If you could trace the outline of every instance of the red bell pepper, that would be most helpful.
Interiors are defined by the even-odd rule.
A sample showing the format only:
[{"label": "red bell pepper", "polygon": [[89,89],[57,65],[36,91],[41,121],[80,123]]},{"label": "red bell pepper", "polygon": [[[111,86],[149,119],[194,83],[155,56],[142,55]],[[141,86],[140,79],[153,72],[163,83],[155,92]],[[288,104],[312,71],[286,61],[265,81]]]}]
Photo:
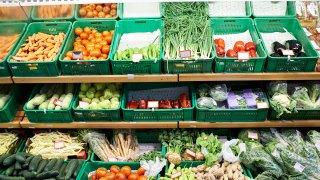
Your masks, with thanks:
[{"label": "red bell pepper", "polygon": [[230,57],[237,58],[238,56],[237,52],[235,50],[229,49],[226,54],[227,57]]},{"label": "red bell pepper", "polygon": [[136,100],[132,100],[130,103],[130,109],[137,109],[138,107],[138,102]]},{"label": "red bell pepper", "polygon": [[147,104],[145,100],[144,99],[140,99],[142,100],[139,100],[139,109],[146,109],[147,108]]},{"label": "red bell pepper", "polygon": [[165,100],[164,103],[163,108],[166,109],[171,109],[172,108],[171,103],[171,101],[169,100]]},{"label": "red bell pepper", "polygon": [[193,107],[192,106],[191,100],[187,100],[187,108]]},{"label": "red bell pepper", "polygon": [[234,46],[233,49],[233,50],[237,52],[244,51],[245,49],[245,45],[243,41],[237,41]]},{"label": "red bell pepper", "polygon": [[246,51],[255,50],[256,52],[256,45],[252,42],[247,42],[245,45],[245,49]]},{"label": "red bell pepper", "polygon": [[130,101],[126,103],[126,108],[129,109],[131,108],[131,102]]},{"label": "red bell pepper", "polygon": [[186,108],[187,106],[187,94],[181,94],[180,96],[180,100],[181,108]]},{"label": "red bell pepper", "polygon": [[179,107],[179,101],[177,100],[176,100],[172,101],[171,105],[172,103],[172,108],[178,109]]},{"label": "red bell pepper", "polygon": [[164,109],[165,107],[165,101],[164,100],[160,100],[159,103],[159,107],[160,109]]}]

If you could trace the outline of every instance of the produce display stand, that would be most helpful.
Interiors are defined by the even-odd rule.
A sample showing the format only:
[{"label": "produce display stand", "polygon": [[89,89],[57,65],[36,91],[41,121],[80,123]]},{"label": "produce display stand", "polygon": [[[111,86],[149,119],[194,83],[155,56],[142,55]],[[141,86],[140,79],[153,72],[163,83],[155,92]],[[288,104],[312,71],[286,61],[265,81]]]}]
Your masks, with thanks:
[{"label": "produce display stand", "polygon": [[0,77],[0,84],[12,84],[13,82],[11,77]]}]

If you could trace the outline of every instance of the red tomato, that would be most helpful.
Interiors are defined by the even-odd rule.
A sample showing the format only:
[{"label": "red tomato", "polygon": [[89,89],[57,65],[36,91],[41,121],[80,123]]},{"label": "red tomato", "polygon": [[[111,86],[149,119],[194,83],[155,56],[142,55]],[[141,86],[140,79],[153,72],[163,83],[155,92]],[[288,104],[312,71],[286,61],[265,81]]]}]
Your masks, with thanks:
[{"label": "red tomato", "polygon": [[139,176],[138,180],[147,180],[148,178],[149,177],[142,175],[144,176]]},{"label": "red tomato", "polygon": [[247,42],[245,45],[245,50],[248,51],[252,50],[256,50],[256,45],[252,42]]},{"label": "red tomato", "polygon": [[115,173],[111,172],[109,174],[108,172],[106,176],[107,180],[115,180],[116,176]]},{"label": "red tomato", "polygon": [[110,45],[112,41],[112,36],[110,35],[112,34],[108,35],[104,38],[107,42],[109,45]]},{"label": "red tomato", "polygon": [[107,169],[105,168],[99,168],[96,170],[96,174],[97,178],[105,177],[107,173]]},{"label": "red tomato", "polygon": [[250,57],[254,57],[252,58],[257,57],[256,50],[251,49],[249,52]]},{"label": "red tomato", "polygon": [[122,173],[120,172],[116,174],[115,180],[127,180],[126,176]]},{"label": "red tomato", "polygon": [[96,174],[94,173],[91,178],[91,180],[96,180],[97,178],[96,179]]},{"label": "red tomato", "polygon": [[110,172],[112,172],[116,174],[120,172],[120,168],[118,166],[114,165],[113,164],[110,168]]},{"label": "red tomato", "polygon": [[128,180],[138,180],[139,176],[138,174],[131,174],[128,176]]},{"label": "red tomato", "polygon": [[219,38],[220,39],[215,39],[214,42],[216,47],[220,47],[224,49],[225,49],[225,41],[223,39]]},{"label": "red tomato", "polygon": [[131,168],[128,166],[123,166],[120,170],[121,174],[122,172],[127,178],[131,173]]},{"label": "red tomato", "polygon": [[111,9],[115,9],[116,10],[117,9],[117,5],[118,4],[114,3],[111,5]]},{"label": "red tomato", "polygon": [[110,50],[110,46],[108,45],[102,46],[102,50],[101,48],[102,53],[107,54],[108,54]]},{"label": "red tomato", "polygon": [[103,11],[104,13],[109,14],[111,10],[110,7],[106,6],[104,8],[103,6]]},{"label": "red tomato", "polygon": [[226,54],[227,58],[228,57],[238,58],[236,57],[238,56],[236,51],[234,50],[229,49]]},{"label": "red tomato", "polygon": [[245,45],[243,41],[237,41],[234,46],[233,49],[233,50],[237,52],[244,51],[245,49]]},{"label": "red tomato", "polygon": [[140,176],[145,174],[146,170],[144,168],[140,167],[137,172],[138,175]]},{"label": "red tomato", "polygon": [[218,46],[216,46],[216,52],[218,57],[224,57],[225,55],[225,51],[222,47]]}]

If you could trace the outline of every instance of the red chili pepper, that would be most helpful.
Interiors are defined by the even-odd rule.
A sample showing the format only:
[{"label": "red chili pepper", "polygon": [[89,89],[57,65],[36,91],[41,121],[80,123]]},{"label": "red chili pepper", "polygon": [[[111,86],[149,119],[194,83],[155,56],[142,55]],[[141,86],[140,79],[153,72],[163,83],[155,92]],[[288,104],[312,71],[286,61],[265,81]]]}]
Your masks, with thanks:
[{"label": "red chili pepper", "polygon": [[249,51],[250,58],[251,57],[257,57],[256,50],[253,50],[253,49]]},{"label": "red chili pepper", "polygon": [[159,103],[159,107],[160,109],[164,109],[165,108],[165,104],[164,100],[160,100]]},{"label": "red chili pepper", "polygon": [[187,108],[193,107],[192,106],[191,100],[187,100],[187,106],[186,104]]},{"label": "red chili pepper", "polygon": [[236,51],[229,49],[226,54],[227,57],[230,57],[237,58],[238,56]]},{"label": "red chili pepper", "polygon": [[163,108],[166,109],[171,109],[172,108],[171,103],[171,101],[170,100],[166,100],[165,99]]},{"label": "red chili pepper", "polygon": [[248,51],[252,50],[256,50],[256,45],[252,42],[247,42],[245,45],[245,50]]},{"label": "red chili pepper", "polygon": [[224,57],[225,55],[225,49],[221,48],[223,47],[218,46],[217,48],[216,46],[216,53],[218,57]]},{"label": "red chili pepper", "polygon": [[244,51],[245,49],[245,45],[243,41],[237,41],[234,46],[233,49],[233,50],[237,52]]},{"label": "red chili pepper", "polygon": [[132,100],[130,104],[130,109],[137,109],[138,107],[138,102],[136,100]]},{"label": "red chili pepper", "polygon": [[126,108],[129,109],[131,108],[131,102],[127,102],[126,104]]},{"label": "red chili pepper", "polygon": [[181,109],[182,108],[186,108],[187,104],[187,94],[183,93],[185,94],[181,94],[179,98],[180,98]]},{"label": "red chili pepper", "polygon": [[144,99],[140,99],[142,100],[139,100],[139,109],[146,109],[147,107],[146,101]]},{"label": "red chili pepper", "polygon": [[174,100],[173,102],[172,100],[172,108],[176,108],[176,109],[180,108],[179,105],[179,101],[178,100]]},{"label": "red chili pepper", "polygon": [[220,39],[215,39],[214,42],[216,47],[222,47],[220,48],[225,49],[225,41],[223,39],[219,38]]},{"label": "red chili pepper", "polygon": [[183,93],[184,94],[180,94],[179,98],[181,99],[179,100],[187,100],[187,94]]}]

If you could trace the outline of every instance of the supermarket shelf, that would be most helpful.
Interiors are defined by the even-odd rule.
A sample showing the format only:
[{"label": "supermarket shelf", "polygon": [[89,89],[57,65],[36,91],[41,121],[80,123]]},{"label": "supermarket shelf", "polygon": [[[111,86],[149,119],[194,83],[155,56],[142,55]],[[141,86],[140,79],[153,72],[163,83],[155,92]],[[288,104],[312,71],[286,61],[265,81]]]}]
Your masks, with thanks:
[{"label": "supermarket shelf", "polygon": [[12,77],[14,83],[93,83],[114,82],[178,82],[178,75],[174,74],[149,75],[136,75],[130,74],[128,75],[97,75],[69,76],[47,77]]},{"label": "supermarket shelf", "polygon": [[10,78],[12,77],[0,77],[0,84],[9,84],[13,83],[12,79]]},{"label": "supermarket shelf", "polygon": [[24,111],[17,111],[17,112],[13,121],[8,123],[0,123],[0,128],[20,128],[20,122],[24,117],[25,114]]},{"label": "supermarket shelf", "polygon": [[294,73],[217,73],[195,74],[179,74],[179,81],[260,81],[279,80],[320,80],[320,72],[302,72],[300,73],[296,72]]},{"label": "supermarket shelf", "polygon": [[218,123],[201,122],[191,121],[179,122],[179,128],[257,128],[286,127],[320,127],[320,120],[305,120],[285,121],[269,121],[267,120],[263,122],[216,122]]},{"label": "supermarket shelf", "polygon": [[126,129],[124,128],[131,129],[129,128],[138,129],[152,129],[156,128],[160,129],[167,128],[178,128],[178,123],[176,122],[83,122],[61,123],[30,123],[26,116],[20,123],[21,127],[24,128],[42,128],[47,129],[45,128],[64,129],[77,129],[82,128],[103,129]]}]

